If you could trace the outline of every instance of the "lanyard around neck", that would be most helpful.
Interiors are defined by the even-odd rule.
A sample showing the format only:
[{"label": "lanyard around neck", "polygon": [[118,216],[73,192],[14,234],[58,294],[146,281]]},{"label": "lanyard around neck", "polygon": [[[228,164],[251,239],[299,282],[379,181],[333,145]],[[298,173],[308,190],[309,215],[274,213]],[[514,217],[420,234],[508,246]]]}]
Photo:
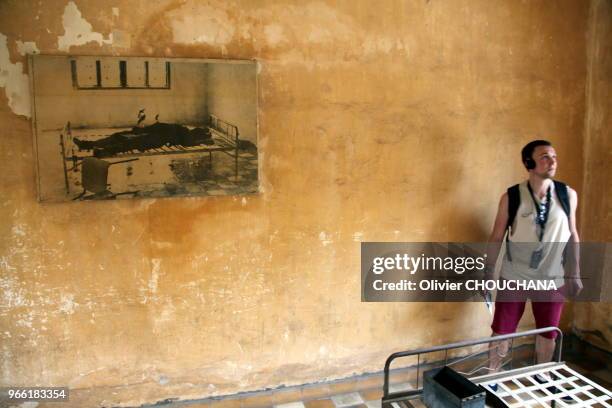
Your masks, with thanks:
[{"label": "lanyard around neck", "polygon": [[542,242],[543,237],[545,228],[548,218],[551,202],[551,187],[547,188],[546,199],[546,204],[541,204],[543,203],[538,204],[532,189],[529,182],[527,182],[528,189],[535,207],[536,213],[536,224],[540,226],[539,241]]}]

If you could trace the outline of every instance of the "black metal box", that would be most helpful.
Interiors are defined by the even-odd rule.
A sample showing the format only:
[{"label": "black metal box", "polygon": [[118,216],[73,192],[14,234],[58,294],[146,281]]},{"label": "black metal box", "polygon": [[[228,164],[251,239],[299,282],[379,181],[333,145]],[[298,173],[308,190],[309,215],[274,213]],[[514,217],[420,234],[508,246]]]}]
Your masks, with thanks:
[{"label": "black metal box", "polygon": [[440,369],[434,369],[424,373],[423,400],[425,404],[428,408],[452,408],[456,407],[469,408],[485,408],[486,392],[471,381],[450,368],[446,366]]}]

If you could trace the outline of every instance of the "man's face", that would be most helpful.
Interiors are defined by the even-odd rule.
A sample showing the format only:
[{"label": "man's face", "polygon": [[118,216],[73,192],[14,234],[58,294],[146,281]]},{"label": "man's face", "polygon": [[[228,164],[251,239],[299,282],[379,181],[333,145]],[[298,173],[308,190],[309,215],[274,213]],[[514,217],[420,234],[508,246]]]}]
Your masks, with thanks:
[{"label": "man's face", "polygon": [[536,165],[535,169],[532,170],[535,174],[543,178],[551,178],[555,176],[557,165],[557,158],[555,150],[552,146],[539,146],[535,148],[532,156],[535,161]]}]

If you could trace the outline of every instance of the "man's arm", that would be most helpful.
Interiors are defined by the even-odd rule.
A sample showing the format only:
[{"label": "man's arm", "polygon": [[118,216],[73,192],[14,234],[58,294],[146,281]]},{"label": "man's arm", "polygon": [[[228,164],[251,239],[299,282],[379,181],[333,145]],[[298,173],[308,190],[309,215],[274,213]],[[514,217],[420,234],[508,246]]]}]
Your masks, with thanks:
[{"label": "man's arm", "polygon": [[486,253],[487,258],[486,262],[485,279],[493,279],[495,266],[506,231],[508,219],[508,194],[504,193],[501,197],[498,207],[498,211],[496,217],[493,228],[488,241]]},{"label": "man's arm", "polygon": [[571,234],[567,250],[565,280],[569,296],[576,296],[579,294],[583,287],[580,277],[580,247],[579,249],[580,241],[576,225],[576,216],[578,203],[578,199],[576,191],[568,187],[570,203],[570,209],[569,226]]}]

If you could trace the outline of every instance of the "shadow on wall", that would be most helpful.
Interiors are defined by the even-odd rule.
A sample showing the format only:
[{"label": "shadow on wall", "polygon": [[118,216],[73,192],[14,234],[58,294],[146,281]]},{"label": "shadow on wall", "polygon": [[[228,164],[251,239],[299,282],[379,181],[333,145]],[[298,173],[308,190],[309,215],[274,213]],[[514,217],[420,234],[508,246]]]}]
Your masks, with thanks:
[{"label": "shadow on wall", "polygon": [[[438,209],[432,225],[437,229],[432,235],[437,236],[439,240],[463,242],[486,242],[490,233],[491,226],[470,202],[462,202],[462,197],[466,197],[466,188],[471,188],[470,180],[464,180],[464,163],[458,160],[459,155],[452,155],[436,151],[445,148],[441,142],[432,152],[431,167],[425,171],[431,171],[431,186],[446,186],[443,191],[432,189],[431,205]],[[481,320],[483,330],[487,331],[490,324],[489,317],[484,314],[475,314],[471,302],[432,303],[416,303],[410,313],[404,313],[400,316],[396,315],[397,327],[411,327],[418,331],[428,327],[429,337],[433,342],[437,338],[455,339],[458,333],[465,333],[466,327],[473,327],[476,319]],[[458,140],[453,140],[455,150],[466,149],[465,143]],[[448,134],[449,129],[436,129],[439,135]],[[473,337],[479,337],[476,333]]]}]

